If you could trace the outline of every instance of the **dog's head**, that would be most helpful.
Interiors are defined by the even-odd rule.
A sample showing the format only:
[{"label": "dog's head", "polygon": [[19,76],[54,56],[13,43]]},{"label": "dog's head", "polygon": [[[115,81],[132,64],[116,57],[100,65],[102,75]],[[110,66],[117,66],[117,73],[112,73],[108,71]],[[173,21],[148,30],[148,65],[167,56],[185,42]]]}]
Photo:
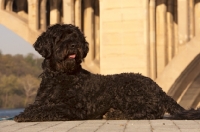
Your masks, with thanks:
[{"label": "dog's head", "polygon": [[35,50],[45,58],[42,65],[43,70],[45,70],[57,72],[66,72],[68,73],[76,71],[82,61],[86,56],[88,52],[88,43],[85,38],[83,34],[79,29],[79,28],[70,24],[65,24],[63,25],[57,24],[48,28],[46,32],[42,33],[42,35],[38,38],[34,44],[34,46]]}]

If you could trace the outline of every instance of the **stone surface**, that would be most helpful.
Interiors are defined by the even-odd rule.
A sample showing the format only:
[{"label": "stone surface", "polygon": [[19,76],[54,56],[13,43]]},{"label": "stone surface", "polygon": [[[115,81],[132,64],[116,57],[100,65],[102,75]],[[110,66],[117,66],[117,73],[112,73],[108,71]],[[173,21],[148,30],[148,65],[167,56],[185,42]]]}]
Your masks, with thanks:
[{"label": "stone surface", "polygon": [[13,121],[9,120],[10,121],[0,121],[0,132],[200,132],[200,121],[198,120],[95,120],[75,121],[68,121],[46,122],[35,122],[17,123]]}]

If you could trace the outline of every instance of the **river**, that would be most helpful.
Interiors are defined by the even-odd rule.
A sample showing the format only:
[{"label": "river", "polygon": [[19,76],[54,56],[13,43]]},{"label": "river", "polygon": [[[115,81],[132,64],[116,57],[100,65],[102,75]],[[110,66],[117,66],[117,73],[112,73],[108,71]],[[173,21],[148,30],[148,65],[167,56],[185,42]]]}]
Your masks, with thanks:
[{"label": "river", "polygon": [[17,109],[0,109],[0,120],[5,119],[12,118],[22,112],[23,112],[24,108],[21,108]]}]

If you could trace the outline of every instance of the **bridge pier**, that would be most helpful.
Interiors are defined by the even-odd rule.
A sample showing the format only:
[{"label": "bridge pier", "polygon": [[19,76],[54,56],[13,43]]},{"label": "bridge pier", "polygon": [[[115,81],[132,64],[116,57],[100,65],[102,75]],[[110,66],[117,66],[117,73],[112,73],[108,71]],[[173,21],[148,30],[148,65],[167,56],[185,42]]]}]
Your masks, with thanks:
[{"label": "bridge pier", "polygon": [[82,10],[81,8],[82,2],[81,4],[82,0],[75,0],[75,25],[79,27],[81,30],[82,26],[81,23],[82,17],[81,19],[82,12],[81,14]]},{"label": "bridge pier", "polygon": [[3,10],[4,9],[5,1],[6,0],[0,0],[0,10]]},{"label": "bridge pier", "polygon": [[5,4],[5,9],[8,11],[12,11],[13,0],[7,0]]},{"label": "bridge pier", "polygon": [[19,0],[21,1],[17,0],[19,1],[15,0],[13,1],[12,2],[11,6],[13,9],[12,10],[18,14],[20,16],[26,19],[27,19],[28,15],[28,13],[27,15],[28,11],[27,7],[28,9],[27,4],[28,6],[27,0]]},{"label": "bridge pier", "polygon": [[63,0],[63,23],[67,24],[71,24],[69,23],[74,24],[75,23],[74,16],[75,12],[74,11],[74,0]]},{"label": "bridge pier", "polygon": [[40,7],[40,28],[43,32],[44,31],[47,29],[47,11],[46,13],[47,8],[46,10],[47,4],[47,0],[41,0]]},{"label": "bridge pier", "polygon": [[189,1],[187,0],[178,0],[178,7],[179,5],[178,11],[179,15],[178,13],[178,20],[180,23],[178,24],[179,32],[179,43],[180,45],[184,44],[189,41],[190,38],[189,33],[189,18],[188,20],[189,16],[189,11],[188,13],[189,7]]},{"label": "bridge pier", "polygon": [[200,35],[200,0],[195,0],[195,35]]},{"label": "bridge pier", "polygon": [[50,25],[54,25],[54,24],[62,22],[61,21],[61,14],[60,10],[62,9],[59,10],[60,5],[61,3],[60,2],[62,1],[58,0],[54,1],[56,0],[50,0]]},{"label": "bridge pier", "polygon": [[28,22],[29,28],[33,30],[33,31],[37,31],[39,28],[39,9],[38,11],[39,0],[28,0]]},{"label": "bridge pier", "polygon": [[[88,37],[86,38],[89,43],[90,41],[89,48],[90,49],[94,49],[94,45],[93,36],[94,38],[93,33],[94,35],[93,29],[94,25],[93,20],[94,11],[91,4],[91,0],[85,0],[84,7],[84,30],[83,28],[85,35]],[[94,58],[94,50],[91,50],[88,54],[86,60],[86,61],[91,62]]]},{"label": "bridge pier", "polygon": [[156,13],[156,35],[157,41],[156,39],[157,55],[157,77],[159,76],[164,69],[167,64],[167,50],[166,52],[167,48],[167,25],[166,27],[167,17],[166,19],[167,9],[166,0],[160,0],[157,2]]}]

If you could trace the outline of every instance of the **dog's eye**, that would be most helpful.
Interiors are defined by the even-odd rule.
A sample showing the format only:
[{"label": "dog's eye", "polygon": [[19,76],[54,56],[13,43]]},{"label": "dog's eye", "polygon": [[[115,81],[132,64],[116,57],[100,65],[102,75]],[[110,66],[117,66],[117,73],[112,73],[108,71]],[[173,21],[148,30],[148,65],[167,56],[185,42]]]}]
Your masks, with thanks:
[{"label": "dog's eye", "polygon": [[76,38],[78,37],[77,34],[74,34],[73,37]]}]

